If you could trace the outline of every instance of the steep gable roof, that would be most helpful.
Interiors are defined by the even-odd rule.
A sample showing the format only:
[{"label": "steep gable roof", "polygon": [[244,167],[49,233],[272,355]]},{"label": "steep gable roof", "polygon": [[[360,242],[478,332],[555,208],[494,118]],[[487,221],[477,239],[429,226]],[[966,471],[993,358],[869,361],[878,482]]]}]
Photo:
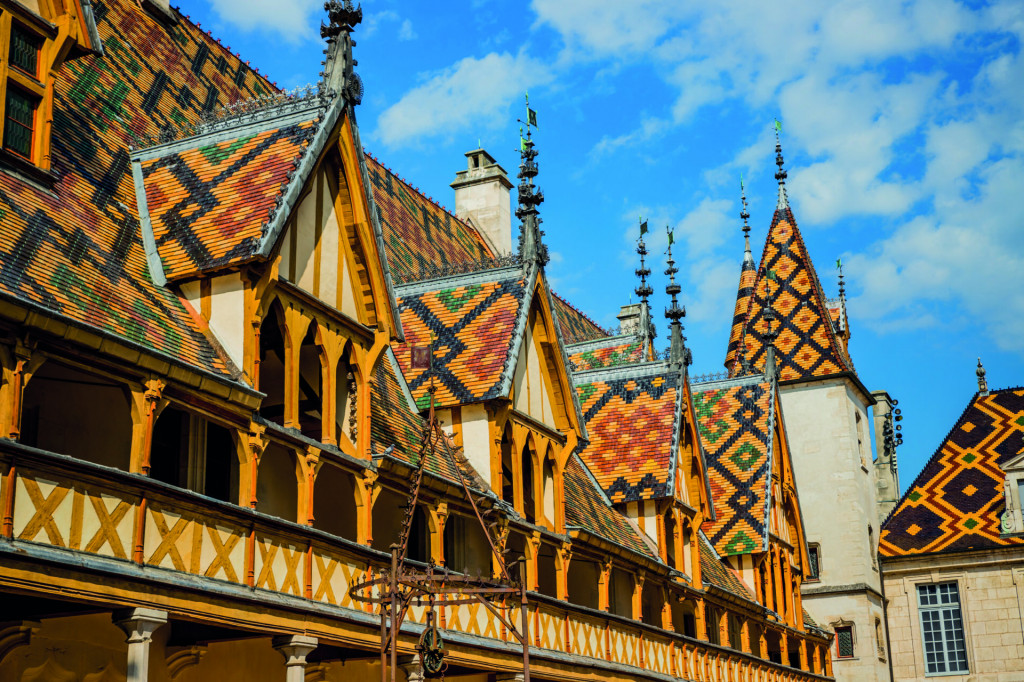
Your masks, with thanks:
[{"label": "steep gable roof", "polygon": [[703,524],[702,529],[718,553],[723,556],[767,551],[769,523],[771,479],[774,438],[774,388],[761,374],[695,385],[693,400],[706,460],[716,518]]},{"label": "steep gable roof", "polygon": [[574,373],[573,378],[589,436],[589,442],[580,455],[610,499],[615,503],[672,496],[677,462],[676,452],[684,392],[679,389],[680,376],[661,361],[629,366]]},{"label": "steep gable roof", "polygon": [[633,335],[620,335],[601,339],[569,345],[566,350],[574,371],[582,371],[627,365],[645,361],[645,345],[641,339]]},{"label": "steep gable roof", "polygon": [[433,202],[402,180],[373,156],[366,154],[365,161],[382,231],[388,261],[397,282],[409,282],[428,277],[444,268],[464,269],[494,256],[477,230]]},{"label": "steep gable roof", "polygon": [[609,335],[595,322],[560,296],[552,292],[552,296],[563,339],[566,344],[575,344],[608,337]]},{"label": "steep gable roof", "polygon": [[[765,291],[767,283],[775,315],[772,329],[779,333],[775,342],[776,360],[782,380],[810,379],[853,370],[837,338],[818,278],[789,205],[776,209],[767,237],[760,266],[749,298],[742,336],[751,366],[759,370],[764,368],[767,346],[764,336],[768,329],[764,316],[767,301]],[[727,367],[731,368],[727,353]]]},{"label": "steep gable roof", "polygon": [[53,101],[52,166],[55,180],[49,192],[7,173],[0,173],[0,295],[124,339],[198,369],[227,376],[228,369],[189,311],[172,291],[153,285],[140,235],[134,188],[129,168],[128,150],[136,134],[155,135],[165,127],[197,122],[203,111],[239,99],[257,97],[270,92],[270,85],[183,17],[167,28],[129,0],[110,0],[94,6],[95,22],[104,46],[104,56],[87,55],[65,65],[57,78]]},{"label": "steep gable roof", "polygon": [[944,441],[932,456],[883,525],[880,535],[880,554],[887,557],[988,548],[1024,544],[1024,536],[1002,536],[1000,528],[1001,516],[1005,510],[1003,466],[1024,451],[1024,388],[1011,388],[975,395]]}]

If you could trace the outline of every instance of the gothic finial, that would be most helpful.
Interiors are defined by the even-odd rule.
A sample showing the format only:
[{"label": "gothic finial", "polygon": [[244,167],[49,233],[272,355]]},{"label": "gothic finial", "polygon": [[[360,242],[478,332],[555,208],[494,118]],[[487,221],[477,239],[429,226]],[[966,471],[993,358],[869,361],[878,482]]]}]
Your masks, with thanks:
[{"label": "gothic finial", "polygon": [[753,261],[750,244],[750,233],[748,204],[745,194],[745,187],[743,179],[741,174],[741,202],[742,206],[740,216],[743,221],[743,229],[745,244],[744,262],[748,260]]},{"label": "gothic finial", "polygon": [[775,122],[776,148],[776,163],[778,170],[775,174],[775,178],[778,183],[778,197],[777,210],[789,209],[785,186],[785,182],[788,174],[784,168],[784,164],[781,145],[780,136],[782,124],[777,118]]},{"label": "gothic finial", "polygon": [[686,347],[681,320],[686,314],[685,307],[679,307],[677,296],[681,291],[681,286],[675,282],[675,275],[679,272],[672,255],[672,246],[674,242],[674,232],[667,227],[668,240],[667,259],[667,268],[664,273],[669,276],[670,280],[665,292],[671,296],[670,306],[665,310],[665,317],[670,320],[670,352],[669,363],[675,370],[680,370],[692,363],[690,351]]},{"label": "gothic finial", "polygon": [[352,57],[352,49],[357,44],[351,37],[352,30],[362,21],[362,6],[353,6],[352,0],[327,0],[324,4],[324,9],[328,14],[329,24],[321,23],[320,33],[322,38],[326,39],[328,45],[320,85],[322,90],[332,91],[343,96],[354,105],[360,104],[363,94],[363,83],[353,69],[358,62]]},{"label": "gothic finial", "polygon": [[841,259],[837,259],[836,263],[838,272],[838,286],[840,300],[841,299],[845,300],[845,285],[844,278],[843,267]]},{"label": "gothic finial", "polygon": [[986,378],[986,371],[983,366],[979,356],[978,360],[976,372],[978,383],[979,393],[987,394],[989,390]]},{"label": "gothic finial", "polygon": [[527,94],[527,120],[519,122],[526,125],[526,137],[522,136],[522,126],[520,130],[520,147],[521,161],[518,177],[520,181],[518,188],[518,197],[519,205],[515,212],[521,223],[519,242],[519,251],[523,266],[526,269],[530,263],[535,263],[540,267],[546,265],[549,259],[547,248],[542,241],[543,232],[540,228],[541,220],[538,207],[544,200],[543,192],[534,187],[533,180],[539,173],[536,158],[538,153],[532,140],[532,128],[537,126],[536,112],[530,108]]},{"label": "gothic finial", "polygon": [[651,270],[645,264],[645,257],[648,252],[644,240],[644,236],[648,230],[648,222],[643,220],[640,224],[640,235],[636,252],[640,255],[640,268],[636,269],[635,274],[640,278],[640,285],[634,291],[639,298],[642,304],[647,304],[649,296],[654,292],[651,286],[646,282],[646,278],[651,275]]}]

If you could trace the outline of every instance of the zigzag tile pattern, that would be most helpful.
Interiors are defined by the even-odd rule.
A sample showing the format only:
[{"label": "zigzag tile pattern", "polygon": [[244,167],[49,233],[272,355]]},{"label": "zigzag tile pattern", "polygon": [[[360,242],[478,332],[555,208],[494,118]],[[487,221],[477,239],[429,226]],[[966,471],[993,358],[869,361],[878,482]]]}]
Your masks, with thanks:
[{"label": "zigzag tile pattern", "polygon": [[561,297],[552,291],[555,311],[564,343],[568,345],[604,338],[609,335],[592,320]]},{"label": "zigzag tile pattern", "polygon": [[672,444],[675,425],[675,407],[678,396],[675,377],[668,372],[644,373],[639,371],[631,378],[600,380],[577,384],[577,391],[591,443],[581,452],[581,457],[613,503],[661,498],[671,494],[669,472],[673,461]]},{"label": "zigzag tile pattern", "polygon": [[167,126],[197,121],[202,111],[235,100],[255,97],[269,92],[270,86],[182,16],[172,28],[163,26],[131,0],[110,0],[92,3],[106,57],[84,56],[66,64],[56,79],[51,167],[57,179],[51,193],[3,172],[0,179],[0,294],[43,307],[55,314],[110,333],[208,371],[226,374],[226,365],[202,333],[194,319],[172,291],[152,285],[141,238],[134,187],[127,150],[133,133],[155,134]]},{"label": "zigzag tile pattern", "polygon": [[[791,211],[787,208],[776,211],[770,228],[753,292],[750,296],[744,332],[748,358],[755,369],[763,370],[767,346],[762,338],[768,327],[763,315],[766,303],[765,288],[767,282],[770,287],[776,319],[772,328],[780,332],[775,344],[781,380],[806,379],[852,370],[836,337],[819,281]],[[778,281],[768,280],[772,272]]]},{"label": "zigzag tile pattern", "polygon": [[153,234],[166,277],[174,279],[241,263],[253,257],[275,208],[317,128],[317,121],[310,121],[210,144],[203,144],[203,138],[197,138],[197,147],[142,162],[144,186]]},{"label": "zigzag tile pattern", "polygon": [[577,455],[572,455],[566,467],[564,482],[566,501],[566,525],[579,527],[591,533],[612,541],[644,556],[653,557],[650,548],[639,536],[635,527],[622,515],[610,507],[607,501],[597,488],[594,480],[587,472],[583,463]]},{"label": "zigzag tile pattern", "polygon": [[399,309],[407,343],[394,346],[394,351],[418,406],[423,410],[429,407],[430,374],[427,370],[411,368],[411,348],[428,346],[434,342],[434,358],[435,406],[450,406],[498,398],[503,375],[511,358],[515,325],[523,304],[526,282],[522,279],[510,279],[501,281],[459,286],[421,294],[402,296],[399,291]]},{"label": "zigzag tile pattern", "polygon": [[636,337],[603,347],[576,351],[571,348],[567,348],[570,361],[577,371],[604,368],[638,363],[644,361],[644,346]]},{"label": "zigzag tile pattern", "polygon": [[704,522],[702,529],[720,556],[726,556],[765,551],[769,508],[768,499],[771,471],[771,434],[770,427],[771,393],[770,385],[758,379],[722,388],[695,386],[693,400],[701,439],[705,452],[712,498],[717,520]]},{"label": "zigzag tile pattern", "polygon": [[373,194],[382,228],[389,267],[398,279],[414,279],[421,270],[434,267],[469,264],[494,257],[476,230],[429,200],[396,176],[368,153],[365,158]]},{"label": "zigzag tile pattern", "polygon": [[[738,352],[744,332],[750,298],[753,293],[757,275],[757,270],[752,259],[745,258],[742,265],[733,320],[725,362],[725,366],[733,374],[739,369],[737,365],[738,359]],[[748,350],[748,360],[750,355]]]},{"label": "zigzag tile pattern", "polygon": [[1001,517],[1005,509],[1003,464],[1024,451],[1024,388],[996,390],[987,395],[976,395],[940,447],[933,455],[882,527],[879,553],[890,557],[950,551],[958,551],[1024,544],[1024,537],[1003,537],[1000,528]]}]

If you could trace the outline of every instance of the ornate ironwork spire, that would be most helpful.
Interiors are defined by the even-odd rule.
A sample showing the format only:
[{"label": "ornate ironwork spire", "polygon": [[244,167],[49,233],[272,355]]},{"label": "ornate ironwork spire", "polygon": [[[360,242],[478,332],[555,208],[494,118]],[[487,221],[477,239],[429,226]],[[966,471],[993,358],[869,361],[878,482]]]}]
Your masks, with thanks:
[{"label": "ornate ironwork spire", "polygon": [[647,283],[647,278],[651,273],[651,269],[645,265],[645,257],[648,253],[644,239],[644,235],[647,231],[647,221],[642,221],[640,227],[640,235],[636,251],[640,257],[640,267],[634,271],[640,280],[640,284],[634,291],[639,298],[640,316],[637,328],[637,335],[647,344],[653,341],[656,332],[650,314],[649,298],[653,293],[653,288]]},{"label": "ornate ironwork spire", "polygon": [[665,317],[670,320],[670,341],[669,364],[674,369],[680,371],[691,363],[692,357],[690,351],[686,348],[681,319],[686,316],[685,307],[679,307],[677,296],[681,291],[681,287],[675,280],[675,275],[679,272],[672,255],[672,245],[674,241],[674,232],[666,227],[668,233],[667,268],[664,273],[669,276],[670,280],[665,292],[671,296],[670,306],[665,310]]},{"label": "ornate ironwork spire", "polygon": [[845,302],[845,285],[843,269],[841,259],[837,259],[838,280],[838,284],[839,298]]},{"label": "ornate ironwork spire", "polygon": [[986,371],[983,366],[979,356],[976,371],[979,392],[983,394],[988,394],[989,390],[986,378]]},{"label": "ornate ironwork spire", "polygon": [[362,6],[353,6],[352,0],[327,0],[324,4],[330,23],[321,23],[320,34],[327,42],[327,48],[323,51],[326,56],[320,82],[321,89],[331,91],[342,96],[353,105],[359,105],[363,95],[363,85],[359,76],[353,71],[358,62],[353,57],[353,49],[357,44],[351,37],[352,30],[362,21]]},{"label": "ornate ironwork spire", "polygon": [[788,174],[784,168],[784,162],[783,158],[780,138],[781,128],[781,123],[776,119],[775,123],[776,133],[776,163],[778,170],[775,174],[775,178],[778,183],[778,197],[777,210],[789,210],[788,197],[786,193],[785,182]]},{"label": "ornate ironwork spire", "polygon": [[752,265],[754,262],[751,250],[750,241],[750,233],[748,204],[745,194],[745,186],[741,175],[741,204],[742,206],[740,216],[743,221],[743,229],[745,243],[744,262],[744,267],[748,263]]},{"label": "ornate ironwork spire", "polygon": [[516,210],[516,216],[521,222],[519,242],[519,253],[525,270],[531,263],[536,263],[541,268],[549,261],[548,251],[542,240],[543,232],[540,228],[541,220],[538,207],[544,200],[543,192],[534,186],[533,180],[538,174],[538,166],[536,160],[538,153],[532,140],[532,127],[536,125],[536,114],[529,107],[529,101],[527,96],[527,120],[523,122],[526,126],[526,136],[522,137],[522,127],[520,131],[520,146],[521,160],[518,176],[520,182],[518,188],[518,199],[519,205]]}]

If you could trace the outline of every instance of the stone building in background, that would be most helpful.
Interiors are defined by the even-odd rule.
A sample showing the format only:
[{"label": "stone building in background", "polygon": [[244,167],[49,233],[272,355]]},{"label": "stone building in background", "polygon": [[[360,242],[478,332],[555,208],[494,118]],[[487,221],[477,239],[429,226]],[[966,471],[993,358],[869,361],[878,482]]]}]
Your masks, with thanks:
[{"label": "stone building in background", "polygon": [[985,682],[1007,682],[1024,679],[1024,409],[1024,388],[989,390],[979,361],[979,389],[940,447],[933,454],[882,527],[880,550],[888,608],[888,621],[895,681],[920,680],[941,675],[945,679]]}]

